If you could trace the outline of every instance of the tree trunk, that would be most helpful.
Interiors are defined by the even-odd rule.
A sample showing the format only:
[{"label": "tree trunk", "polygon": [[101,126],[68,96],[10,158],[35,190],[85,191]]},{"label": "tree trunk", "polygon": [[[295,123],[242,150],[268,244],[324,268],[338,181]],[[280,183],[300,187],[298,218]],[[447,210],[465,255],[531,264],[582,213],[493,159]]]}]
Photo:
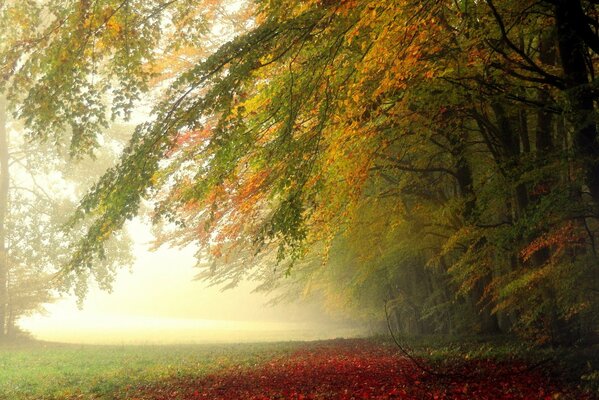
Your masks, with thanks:
[{"label": "tree trunk", "polygon": [[[560,63],[562,68],[565,85],[565,92],[568,98],[570,110],[568,117],[573,128],[572,145],[574,152],[574,177],[582,174],[583,182],[588,188],[594,208],[599,207],[599,146],[597,125],[595,121],[595,96],[591,87],[590,76],[592,68],[587,61],[587,44],[582,36],[588,25],[587,17],[580,0],[560,0],[555,2],[554,12]],[[551,334],[553,342],[562,344],[572,340],[571,321],[567,321],[554,314],[549,322],[551,329]],[[586,199],[578,197],[574,201],[583,201]],[[582,193],[587,192],[583,188]]]},{"label": "tree trunk", "polygon": [[[536,143],[537,157],[542,159],[554,149],[552,134],[553,118],[553,114],[547,110],[551,99],[547,89],[539,88],[537,100],[541,105],[537,112]],[[541,35],[539,42],[539,60],[545,65],[555,65],[556,61],[555,42],[555,36],[553,31]]]},{"label": "tree trunk", "polygon": [[573,142],[575,154],[583,163],[585,182],[589,189],[595,205],[599,204],[599,143],[597,139],[597,127],[593,117],[594,111],[594,99],[589,86],[589,72],[586,61],[584,41],[577,34],[577,28],[587,23],[580,0],[560,0],[555,3],[554,13],[555,17],[558,47],[566,86],[566,90],[571,108],[570,118],[574,129],[574,138]]},{"label": "tree trunk", "polygon": [[528,121],[527,114],[526,110],[523,109],[518,111],[519,127],[519,132],[522,149],[523,153],[530,153],[531,149],[529,134]]},{"label": "tree trunk", "polygon": [[16,338],[16,317],[13,306],[10,301],[10,298],[7,307],[6,338],[9,340]]},{"label": "tree trunk", "polygon": [[8,261],[6,245],[6,220],[8,208],[9,172],[8,136],[6,126],[6,101],[4,97],[0,97],[0,338],[5,338],[7,329],[7,318],[8,274]]}]

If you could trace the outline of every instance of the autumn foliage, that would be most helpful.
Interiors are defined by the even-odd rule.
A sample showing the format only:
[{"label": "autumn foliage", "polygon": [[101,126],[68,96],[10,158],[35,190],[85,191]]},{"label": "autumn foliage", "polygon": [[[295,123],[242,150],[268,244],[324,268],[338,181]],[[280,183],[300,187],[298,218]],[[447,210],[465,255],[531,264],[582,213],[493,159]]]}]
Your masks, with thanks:
[{"label": "autumn foliage", "polygon": [[[84,198],[69,227],[85,228],[88,234],[72,245],[66,274],[90,270],[104,257],[104,242],[140,212],[147,199],[153,206],[152,217],[161,232],[155,245],[198,246],[199,278],[231,286],[249,277],[262,289],[284,293],[283,297],[315,297],[331,310],[373,322],[383,320],[381,304],[391,301],[394,327],[405,333],[514,333],[538,343],[569,344],[595,340],[598,325],[599,159],[596,76],[599,46],[597,1],[584,0],[471,0],[265,1],[236,3],[228,0],[167,2],[132,0],[120,3],[106,0],[96,7],[84,1],[9,3],[1,8],[3,15],[16,17],[15,29],[4,28],[6,39],[0,53],[6,91],[17,116],[24,120],[33,137],[44,139],[71,134],[73,154],[93,151],[109,118],[128,117],[141,97],[150,96],[154,110],[137,128],[116,167],[109,169]],[[224,43],[208,46],[215,35]]]}]

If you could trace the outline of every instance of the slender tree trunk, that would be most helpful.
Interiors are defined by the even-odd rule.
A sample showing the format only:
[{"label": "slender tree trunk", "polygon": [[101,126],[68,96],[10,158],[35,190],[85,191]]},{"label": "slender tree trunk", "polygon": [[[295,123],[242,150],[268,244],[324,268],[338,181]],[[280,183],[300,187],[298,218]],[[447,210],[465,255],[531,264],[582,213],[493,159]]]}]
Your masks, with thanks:
[{"label": "slender tree trunk", "polygon": [[[521,153],[520,142],[520,138],[506,109],[499,103],[493,103],[491,106],[495,115],[496,125],[502,135],[499,139],[501,143],[503,160],[499,161],[504,163],[504,167],[510,174],[520,162]],[[527,207],[529,203],[528,190],[524,183],[516,183],[515,192],[516,215],[520,216]]]},{"label": "slender tree trunk", "polygon": [[[518,132],[520,140],[520,146],[519,146],[522,150],[522,152],[527,154],[531,152],[531,147],[529,134],[528,117],[528,112],[523,108],[518,111]],[[525,48],[525,44],[524,35],[520,32],[519,39],[519,47],[523,49]],[[525,97],[525,90],[522,90],[523,97]]]},{"label": "slender tree trunk", "polygon": [[574,138],[573,142],[575,154],[582,160],[584,169],[585,181],[589,188],[592,197],[595,204],[599,204],[599,147],[597,127],[594,118],[594,99],[589,86],[589,72],[585,55],[585,45],[583,41],[577,34],[577,27],[587,23],[580,0],[560,0],[555,2],[554,12],[556,24],[557,39],[561,64],[563,70],[567,93],[571,108],[571,119],[574,129]]},{"label": "slender tree trunk", "polygon": [[[548,111],[548,106],[552,99],[548,92],[542,88],[538,90],[537,99],[542,106],[537,110],[537,118],[535,148],[536,157],[537,161],[536,165],[540,168],[546,166],[550,162],[549,158],[554,150],[554,141],[553,137],[554,117],[553,113]],[[555,65],[556,61],[555,32],[552,30],[541,35],[539,39],[539,59],[545,65]],[[545,264],[550,256],[549,248],[545,247],[535,252],[532,259],[535,266],[539,267]],[[554,183],[545,176],[542,181],[537,183],[547,185],[549,191]],[[530,200],[531,203],[538,202],[543,195],[537,195]]]},{"label": "slender tree trunk", "polygon": [[[548,111],[548,106],[551,100],[551,98],[547,90],[542,88],[538,90],[538,101],[542,106],[538,109],[537,116],[536,139],[536,148],[538,158],[543,158],[554,149],[552,133],[553,119],[553,114]],[[554,30],[541,35],[539,42],[539,60],[545,65],[555,65],[556,61],[555,37]]]},{"label": "slender tree trunk", "polygon": [[469,221],[472,217],[476,204],[476,199],[473,187],[472,171],[468,162],[463,153],[463,149],[459,149],[459,153],[456,157],[456,173],[460,194],[464,201],[463,218],[464,216],[465,221]]},{"label": "slender tree trunk", "polygon": [[8,262],[6,244],[6,220],[8,208],[9,170],[9,166],[8,141],[6,125],[6,102],[4,97],[0,97],[0,338],[5,337],[7,329],[7,316],[8,282]]},{"label": "slender tree trunk", "polygon": [[[485,290],[492,280],[492,273],[490,272],[479,279],[470,293],[470,300],[474,309],[477,310],[480,324],[480,333],[493,334],[500,332],[497,316],[492,311],[493,305],[486,301],[485,296]],[[476,203],[476,199],[473,187],[473,183],[472,172],[470,166],[462,152],[458,157],[457,166],[457,170],[458,182],[461,194],[465,200],[463,216],[467,224],[471,219]]]},{"label": "slender tree trunk", "polygon": [[[553,127],[553,115],[544,108],[540,108],[537,113],[536,141],[537,157],[540,158],[544,157],[553,150],[552,125]],[[551,100],[548,94],[545,90],[540,90],[538,96],[538,101],[541,103],[546,104]]]},{"label": "slender tree trunk", "polygon": [[529,136],[528,119],[526,110],[523,109],[518,111],[519,127],[519,134],[523,153],[530,153],[531,149],[530,141]]},{"label": "slender tree trunk", "polygon": [[[581,35],[581,28],[588,24],[587,18],[581,0],[560,0],[554,2],[554,10],[559,56],[566,88],[565,92],[568,97],[570,108],[570,112],[568,116],[573,128],[572,145],[574,156],[573,164],[575,177],[582,175],[584,184],[588,187],[594,208],[599,207],[599,134],[595,117],[595,103],[596,96],[592,91],[590,77],[592,69],[587,59],[587,49],[585,40]],[[557,343],[566,343],[572,340],[572,322],[553,316],[548,324],[551,328],[552,340]],[[577,197],[573,201],[585,201],[584,198]],[[552,291],[547,294],[552,295]]]},{"label": "slender tree trunk", "polygon": [[6,336],[8,340],[14,339],[16,336],[16,318],[13,307],[9,299],[7,310]]}]

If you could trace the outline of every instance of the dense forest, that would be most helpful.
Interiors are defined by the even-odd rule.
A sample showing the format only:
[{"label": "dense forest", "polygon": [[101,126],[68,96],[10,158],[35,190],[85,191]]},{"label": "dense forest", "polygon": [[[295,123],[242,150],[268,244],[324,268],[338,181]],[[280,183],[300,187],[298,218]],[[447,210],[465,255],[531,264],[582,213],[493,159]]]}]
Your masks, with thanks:
[{"label": "dense forest", "polygon": [[[63,229],[72,233],[59,271],[67,284],[99,268],[107,254],[105,244],[132,218],[149,207],[159,233],[157,245],[198,245],[199,277],[220,285],[234,285],[244,279],[255,279],[260,290],[272,291],[284,298],[315,297],[333,310],[367,321],[385,321],[384,304],[388,304],[394,329],[406,334],[510,333],[538,343],[568,344],[596,338],[599,326],[599,152],[595,66],[599,60],[599,2],[592,0],[252,0],[80,0],[6,1],[0,5],[0,57],[1,85],[11,117],[25,126],[27,143],[52,145],[75,160],[99,153],[107,143],[108,128],[124,120],[141,121],[115,166],[107,170],[84,196]],[[7,320],[9,258],[4,236],[0,236],[0,321]],[[0,203],[8,191],[8,165],[1,153]],[[7,231],[6,208],[0,207],[0,232]]]}]

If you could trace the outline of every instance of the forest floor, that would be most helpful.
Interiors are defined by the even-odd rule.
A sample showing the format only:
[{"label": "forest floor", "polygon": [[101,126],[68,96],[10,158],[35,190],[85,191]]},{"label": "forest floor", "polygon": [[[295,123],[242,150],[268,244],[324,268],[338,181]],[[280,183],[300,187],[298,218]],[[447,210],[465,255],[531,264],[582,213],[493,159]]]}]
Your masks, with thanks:
[{"label": "forest floor", "polygon": [[412,353],[428,371],[424,371],[400,353],[394,343],[384,339],[342,339],[325,341],[223,345],[155,346],[88,346],[45,344],[26,346],[0,347],[0,399],[135,399],[140,400],[211,399],[511,399],[597,399],[597,348],[573,350],[532,349],[509,342],[467,341],[455,342],[429,339],[408,341],[413,348]]}]

